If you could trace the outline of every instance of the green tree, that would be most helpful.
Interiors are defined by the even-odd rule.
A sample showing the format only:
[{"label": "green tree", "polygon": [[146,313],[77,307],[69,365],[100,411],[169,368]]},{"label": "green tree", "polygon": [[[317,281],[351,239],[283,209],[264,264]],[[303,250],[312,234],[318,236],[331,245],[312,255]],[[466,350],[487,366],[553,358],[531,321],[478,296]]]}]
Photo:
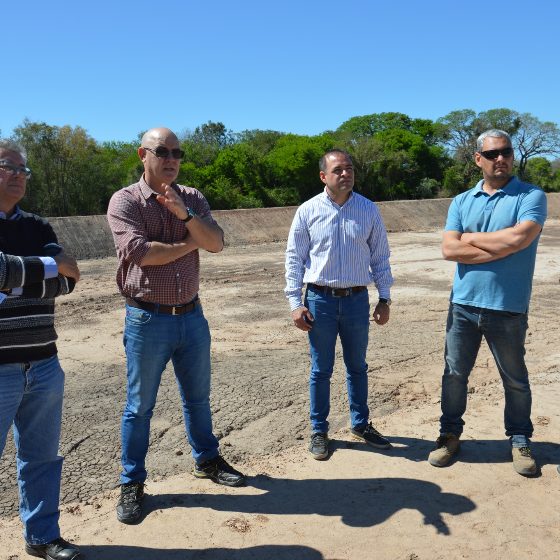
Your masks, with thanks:
[{"label": "green tree", "polygon": [[322,184],[319,178],[318,162],[325,151],[334,147],[334,138],[328,134],[310,137],[287,134],[278,139],[273,149],[265,156],[264,161],[267,168],[268,188],[293,193],[295,189],[299,194],[298,202],[302,202],[321,192]]},{"label": "green tree", "polygon": [[62,216],[80,214],[95,214],[103,211],[103,196],[100,187],[104,182],[104,170],[98,164],[99,149],[94,139],[90,137],[83,128],[66,126],[60,127],[50,126],[45,123],[36,123],[24,120],[23,124],[14,130],[14,138],[26,148],[28,155],[28,162],[33,172],[29,185],[28,198],[31,209],[48,216]]},{"label": "green tree", "polygon": [[539,186],[548,192],[554,192],[560,190],[560,175],[559,171],[554,169],[551,161],[545,158],[539,157],[534,157],[529,160],[525,169],[525,174],[524,178],[529,182]]},{"label": "green tree", "polygon": [[529,159],[536,156],[551,155],[560,155],[560,129],[554,122],[543,122],[529,113],[525,113],[520,116],[520,125],[515,135],[515,142],[517,150],[519,154],[519,174],[523,178]]},{"label": "green tree", "polygon": [[228,146],[233,144],[235,140],[233,133],[225,127],[224,123],[208,121],[208,122],[195,128],[194,132],[185,134],[182,142],[182,146],[185,151],[185,161],[191,162],[200,167],[210,165],[214,162],[221,150]]},{"label": "green tree", "polygon": [[428,144],[432,144],[440,140],[443,130],[441,126],[428,119],[413,119],[404,114],[396,112],[386,112],[354,117],[344,122],[336,131],[343,134],[355,140],[365,137],[371,137],[381,132],[395,129],[408,131],[419,135]]}]

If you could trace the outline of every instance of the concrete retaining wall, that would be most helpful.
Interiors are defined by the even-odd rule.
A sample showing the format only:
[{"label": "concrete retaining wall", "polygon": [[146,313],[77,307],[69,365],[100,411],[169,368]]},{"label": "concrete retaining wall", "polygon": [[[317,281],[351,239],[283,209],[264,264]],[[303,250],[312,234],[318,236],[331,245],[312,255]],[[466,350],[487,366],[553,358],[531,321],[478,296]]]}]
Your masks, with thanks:
[{"label": "concrete retaining wall", "polygon": [[[296,207],[215,211],[213,215],[225,232],[226,244],[236,246],[286,240]],[[116,255],[111,233],[105,215],[89,216],[49,218],[49,220],[56,232],[60,242],[68,251],[79,259],[96,258]],[[388,232],[409,231],[430,231],[442,228],[445,221],[448,207],[452,199],[436,199],[430,200],[378,202]],[[548,214],[550,219],[560,219],[560,193],[548,193]]]}]

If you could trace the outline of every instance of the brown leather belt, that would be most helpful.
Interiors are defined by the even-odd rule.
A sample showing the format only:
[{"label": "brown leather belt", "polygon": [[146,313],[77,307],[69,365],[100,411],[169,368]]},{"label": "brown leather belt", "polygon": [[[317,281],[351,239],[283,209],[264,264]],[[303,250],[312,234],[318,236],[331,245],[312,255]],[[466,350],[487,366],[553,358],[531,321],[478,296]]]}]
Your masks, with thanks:
[{"label": "brown leather belt", "polygon": [[196,306],[200,305],[200,301],[198,297],[190,303],[176,306],[165,305],[142,301],[137,300],[127,297],[126,302],[129,306],[137,308],[156,313],[172,315],[182,315],[191,312]]},{"label": "brown leather belt", "polygon": [[311,283],[307,285],[314,290],[324,294],[325,295],[330,295],[334,297],[345,297],[367,290],[367,286],[359,286],[344,288],[334,288],[325,286],[321,286]]}]

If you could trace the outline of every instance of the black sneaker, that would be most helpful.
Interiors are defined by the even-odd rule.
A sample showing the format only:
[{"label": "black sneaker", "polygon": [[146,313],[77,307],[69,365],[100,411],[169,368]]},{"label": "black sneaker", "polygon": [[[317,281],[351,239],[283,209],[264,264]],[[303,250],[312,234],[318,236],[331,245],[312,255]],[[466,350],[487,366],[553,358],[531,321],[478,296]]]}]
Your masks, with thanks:
[{"label": "black sneaker", "polygon": [[391,443],[385,438],[373,427],[371,422],[363,428],[352,428],[351,431],[355,439],[363,441],[369,445],[376,448],[383,449],[388,449],[392,447]]},{"label": "black sneaker", "polygon": [[313,458],[317,460],[323,460],[327,458],[329,453],[328,445],[329,441],[328,434],[326,433],[316,432],[311,435],[311,439],[309,447],[309,450]]},{"label": "black sneaker", "polygon": [[25,548],[27,554],[37,557],[49,560],[75,560],[81,557],[79,549],[74,545],[61,538],[59,538],[49,543],[37,545],[26,543]]},{"label": "black sneaker", "polygon": [[132,524],[138,521],[142,515],[142,501],[144,497],[144,484],[139,482],[133,482],[121,485],[121,494],[116,508],[117,518],[120,522],[127,524]]},{"label": "black sneaker", "polygon": [[228,464],[222,456],[218,455],[217,457],[209,460],[200,464],[195,464],[193,472],[194,476],[201,478],[209,478],[215,483],[227,486],[234,487],[245,485],[246,481],[246,477],[241,473]]}]

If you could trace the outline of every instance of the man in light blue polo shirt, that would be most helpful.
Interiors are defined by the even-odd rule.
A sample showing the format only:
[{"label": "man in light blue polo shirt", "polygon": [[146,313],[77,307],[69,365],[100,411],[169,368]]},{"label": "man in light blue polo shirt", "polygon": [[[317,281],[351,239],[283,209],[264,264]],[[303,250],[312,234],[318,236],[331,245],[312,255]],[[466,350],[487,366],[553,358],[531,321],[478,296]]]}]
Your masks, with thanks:
[{"label": "man in light blue polo shirt", "polygon": [[459,440],[464,424],[462,417],[466,409],[468,380],[484,336],[493,355],[504,386],[505,398],[504,420],[506,433],[511,442],[514,469],[520,474],[528,476],[537,473],[537,466],[529,448],[533,429],[531,418],[531,391],[524,357],[527,319],[538,242],[547,214],[546,196],[539,187],[522,182],[512,175],[513,153],[511,138],[506,132],[493,129],[478,136],[475,163],[482,169],[483,179],[473,188],[457,196],[450,205],[442,243],[442,253],[445,259],[458,263],[452,289],[446,331],[445,366],[442,383],[440,435],[429,457],[430,464],[440,467],[447,465],[459,449]]}]

